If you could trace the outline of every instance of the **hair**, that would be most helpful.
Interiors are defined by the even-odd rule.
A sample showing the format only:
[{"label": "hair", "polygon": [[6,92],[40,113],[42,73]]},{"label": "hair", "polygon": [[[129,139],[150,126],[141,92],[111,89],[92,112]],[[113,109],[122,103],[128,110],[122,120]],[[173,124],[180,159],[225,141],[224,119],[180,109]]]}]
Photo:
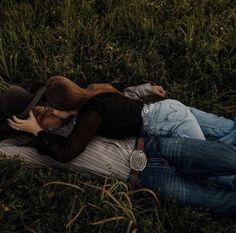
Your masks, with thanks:
[{"label": "hair", "polygon": [[67,111],[80,109],[83,104],[91,98],[96,95],[101,93],[105,93],[110,92],[123,94],[116,89],[112,86],[113,85],[103,83],[101,84],[93,84],[84,89],[69,79],[65,77],[59,76],[54,76],[50,78],[49,78],[47,82],[47,87],[45,93],[46,101],[47,105],[53,108],[60,110]]}]

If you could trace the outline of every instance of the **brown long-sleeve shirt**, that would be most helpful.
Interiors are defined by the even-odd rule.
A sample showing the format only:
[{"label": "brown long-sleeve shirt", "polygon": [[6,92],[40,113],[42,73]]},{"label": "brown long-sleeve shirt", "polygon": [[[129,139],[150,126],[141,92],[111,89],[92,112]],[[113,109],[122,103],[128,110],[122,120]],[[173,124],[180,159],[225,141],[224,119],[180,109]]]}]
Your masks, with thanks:
[{"label": "brown long-sleeve shirt", "polygon": [[60,162],[66,162],[74,158],[83,152],[89,141],[95,134],[115,139],[120,139],[138,135],[141,129],[143,123],[141,113],[144,104],[138,100],[133,100],[118,93],[102,93],[104,94],[99,94],[93,97],[86,102],[77,115],[75,128],[69,136],[65,137],[40,131],[37,136],[37,148],[40,153],[46,154]]}]

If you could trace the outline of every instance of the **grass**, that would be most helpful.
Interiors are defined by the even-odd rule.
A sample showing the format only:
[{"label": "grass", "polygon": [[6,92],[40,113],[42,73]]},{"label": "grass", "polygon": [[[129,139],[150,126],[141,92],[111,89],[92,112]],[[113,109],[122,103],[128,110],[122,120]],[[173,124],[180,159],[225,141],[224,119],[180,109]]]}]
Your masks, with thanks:
[{"label": "grass", "polygon": [[[164,0],[160,1],[148,0],[50,0],[46,1],[34,0],[1,0],[0,8],[0,94],[4,91],[8,84],[17,83],[29,84],[38,80],[46,80],[53,75],[64,75],[84,86],[96,82],[109,82],[120,88],[149,81],[161,84],[168,92],[168,98],[177,99],[188,105],[230,117],[235,116],[236,110],[236,5],[234,0]],[[1,216],[0,232],[132,232],[136,222],[140,232],[236,232],[236,224],[227,220],[216,220],[203,210],[183,209],[174,204],[171,208],[159,208],[153,198],[153,208],[142,199],[136,200],[118,180],[107,181],[107,187],[88,178],[81,177],[76,173],[48,169],[30,168],[21,164],[1,162],[1,195]],[[53,181],[65,182],[67,184],[58,184],[44,185]],[[76,185],[76,187],[68,186],[68,184]],[[113,186],[115,190],[109,191]],[[118,200],[118,204],[112,197]]]},{"label": "grass", "polygon": [[148,190],[140,190],[135,193],[129,190],[126,184],[118,180],[114,176],[112,180],[98,181],[88,175],[82,175],[78,173],[50,168],[41,168],[29,166],[19,161],[4,160],[0,162],[1,192],[0,219],[1,219],[0,232],[95,232],[136,232],[155,232],[159,233],[166,232],[172,232],[176,233],[189,232],[197,233],[202,232],[236,232],[236,226],[234,222],[228,219],[215,219],[208,213],[204,210],[191,209],[190,207],[182,208],[171,200],[165,201],[161,201],[161,207],[155,194]]}]

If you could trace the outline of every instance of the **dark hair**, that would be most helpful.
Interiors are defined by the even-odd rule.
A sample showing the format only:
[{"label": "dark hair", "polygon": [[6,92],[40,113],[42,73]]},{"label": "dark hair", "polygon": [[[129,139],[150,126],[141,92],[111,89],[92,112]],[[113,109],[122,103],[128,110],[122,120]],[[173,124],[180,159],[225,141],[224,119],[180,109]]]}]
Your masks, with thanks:
[{"label": "dark hair", "polygon": [[109,84],[93,84],[84,89],[69,79],[61,76],[55,76],[50,78],[47,82],[47,88],[45,94],[47,104],[51,107],[60,110],[68,111],[78,109],[89,99],[94,96],[101,93],[112,92],[121,93],[111,85]]}]

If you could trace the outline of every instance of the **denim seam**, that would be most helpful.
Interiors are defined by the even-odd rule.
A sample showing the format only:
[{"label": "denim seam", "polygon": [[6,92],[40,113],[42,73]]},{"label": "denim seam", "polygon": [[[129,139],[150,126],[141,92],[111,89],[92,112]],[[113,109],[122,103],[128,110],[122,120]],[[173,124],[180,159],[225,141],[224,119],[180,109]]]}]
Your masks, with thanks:
[{"label": "denim seam", "polygon": [[[210,129],[215,129],[213,130],[218,129],[223,132],[227,132],[229,131],[225,131],[224,128],[215,127],[211,126],[208,125],[210,124],[206,125],[202,124],[200,125],[199,123],[200,127],[202,127]],[[235,123],[234,129],[236,129],[236,125]]]}]

